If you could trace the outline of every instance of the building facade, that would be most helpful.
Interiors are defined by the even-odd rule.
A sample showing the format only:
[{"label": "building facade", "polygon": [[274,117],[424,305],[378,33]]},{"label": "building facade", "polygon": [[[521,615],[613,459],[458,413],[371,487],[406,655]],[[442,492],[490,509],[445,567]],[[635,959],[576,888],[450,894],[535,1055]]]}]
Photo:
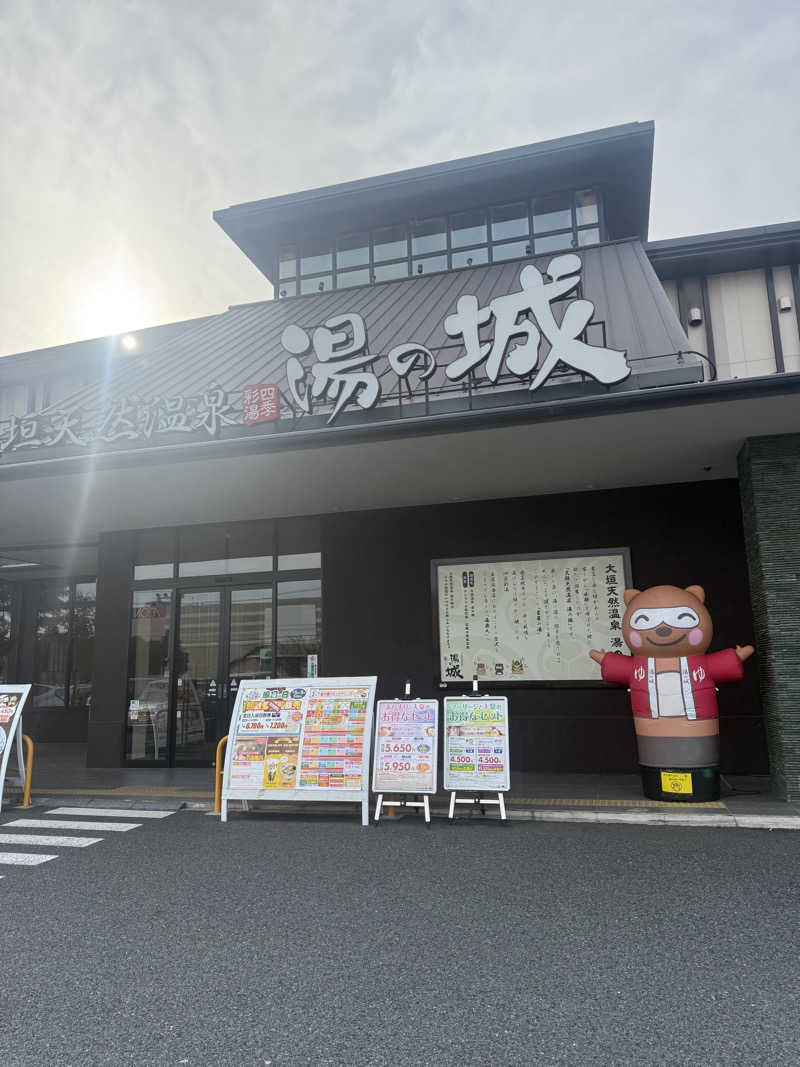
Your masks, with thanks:
[{"label": "building facade", "polygon": [[716,628],[715,647],[754,642],[758,651],[742,684],[720,694],[723,772],[769,773],[784,796],[800,796],[797,514],[800,490],[799,223],[647,243],[654,126],[641,123],[229,208],[214,218],[272,284],[275,298],[210,317],[137,332],[127,352],[114,337],[0,360],[0,488],[6,520],[0,549],[0,669],[5,679],[35,683],[24,729],[42,742],[84,744],[90,766],[211,764],[242,677],[378,674],[380,696],[394,696],[407,678],[421,695],[460,690],[471,680],[510,698],[514,769],[610,772],[636,769],[627,694],[604,686],[587,654],[590,639],[619,647],[619,597],[625,584],[703,584]]}]

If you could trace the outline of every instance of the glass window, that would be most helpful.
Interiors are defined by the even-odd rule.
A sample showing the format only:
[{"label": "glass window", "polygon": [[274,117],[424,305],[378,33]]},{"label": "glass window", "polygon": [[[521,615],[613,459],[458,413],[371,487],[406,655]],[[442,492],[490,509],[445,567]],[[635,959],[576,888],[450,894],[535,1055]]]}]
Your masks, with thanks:
[{"label": "glass window", "polygon": [[128,702],[126,748],[126,759],[167,759],[169,685],[169,639],[172,615],[172,593],[170,589],[155,589],[133,591],[129,653]]},{"label": "glass window", "polygon": [[279,279],[290,278],[296,277],[297,257],[297,248],[292,246],[281,250],[279,254]]},{"label": "glass window", "polygon": [[338,289],[348,288],[353,286],[368,285],[370,282],[370,272],[367,267],[362,269],[352,270],[337,272],[336,284]]},{"label": "glass window", "polygon": [[553,251],[569,249],[573,247],[573,235],[571,231],[564,233],[551,235],[544,237],[535,237],[534,250],[536,254],[544,253]]},{"label": "glass window", "polygon": [[96,582],[76,583],[74,589],[72,619],[72,637],[70,683],[70,703],[73,708],[80,708],[88,711],[91,706],[93,657],[94,649],[96,605]]},{"label": "glass window", "polygon": [[306,677],[312,673],[309,657],[319,655],[321,646],[321,581],[314,580],[280,582],[278,586],[277,607],[277,677]]},{"label": "glass window", "polygon": [[31,695],[34,707],[65,708],[67,704],[67,676],[70,639],[70,585],[46,583],[40,586],[38,591],[35,633],[33,688]]},{"label": "glass window", "polygon": [[258,588],[236,589],[231,590],[229,681],[237,686],[240,679],[272,676],[272,587]]},{"label": "glass window", "polygon": [[337,269],[364,265],[369,263],[369,236],[366,232],[339,238],[337,242]]},{"label": "glass window", "polygon": [[160,564],[154,564],[138,565],[134,567],[134,581],[147,580],[158,580],[172,578],[174,571],[174,565],[171,563],[164,563]]},{"label": "glass window", "polygon": [[488,247],[482,247],[463,250],[451,253],[452,268],[457,269],[488,263]]},{"label": "glass window", "polygon": [[301,279],[300,290],[301,295],[332,290],[333,284],[332,275],[325,275],[320,277]]},{"label": "glass window", "polygon": [[536,198],[534,205],[533,221],[534,233],[538,233],[572,227],[572,214],[569,194],[558,194],[552,196]]},{"label": "glass window", "polygon": [[458,214],[451,216],[451,248],[457,248],[480,244],[487,241],[487,224],[485,211],[473,211]]},{"label": "glass window", "polygon": [[528,205],[523,203],[503,206],[492,210],[492,223],[491,228],[493,241],[501,240],[518,236],[523,236],[529,233]]},{"label": "glass window", "polygon": [[281,555],[278,560],[278,569],[285,571],[289,570],[312,569],[321,568],[322,565],[320,552],[312,552],[308,553],[304,553],[285,555]]},{"label": "glass window", "polygon": [[596,244],[600,242],[600,233],[599,228],[594,227],[594,228],[583,229],[578,231],[578,243],[580,246],[584,246]]},{"label": "glass window", "polygon": [[260,556],[225,559],[207,560],[179,563],[178,574],[181,578],[188,577],[250,573],[272,571],[272,556]]},{"label": "glass window", "polygon": [[374,231],[373,237],[374,245],[373,257],[375,262],[381,262],[405,257],[408,253],[408,243],[405,226],[393,226]]},{"label": "glass window", "polygon": [[427,257],[412,261],[412,275],[429,274],[447,270],[447,255]]},{"label": "glass window", "polygon": [[10,583],[0,581],[0,683],[8,683],[12,657],[14,650],[13,587]]},{"label": "glass window", "polygon": [[314,274],[332,270],[333,261],[331,243],[327,240],[312,240],[303,248],[300,263],[300,275]]},{"label": "glass window", "polygon": [[492,261],[497,262],[511,259],[520,258],[530,255],[530,243],[527,241],[511,242],[492,246]]},{"label": "glass window", "polygon": [[282,282],[278,290],[279,298],[283,298],[295,296],[297,295],[297,288],[295,280],[290,282]]},{"label": "glass window", "polygon": [[407,259],[396,263],[383,265],[376,265],[373,269],[373,277],[376,282],[388,281],[409,276],[409,268]]},{"label": "glass window", "polygon": [[577,224],[580,226],[588,224],[597,224],[599,220],[597,193],[590,191],[580,191],[575,194],[576,214]]},{"label": "glass window", "polygon": [[411,246],[412,255],[420,255],[443,250],[447,248],[446,225],[444,218],[433,218],[413,225],[411,231],[412,235]]}]

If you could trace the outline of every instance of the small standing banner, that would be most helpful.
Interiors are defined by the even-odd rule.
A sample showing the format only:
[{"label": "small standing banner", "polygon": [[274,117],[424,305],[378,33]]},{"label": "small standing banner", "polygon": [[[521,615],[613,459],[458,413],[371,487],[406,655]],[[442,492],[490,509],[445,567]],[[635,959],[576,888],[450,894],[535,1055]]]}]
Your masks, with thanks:
[{"label": "small standing banner", "polygon": [[[502,820],[506,819],[503,793],[510,789],[510,768],[508,726],[508,702],[506,697],[479,696],[475,695],[444,698],[444,788],[451,792],[449,818],[453,819],[456,803],[481,804],[498,804]],[[497,799],[482,798],[481,793],[496,793]],[[457,797],[458,791],[472,794],[470,799]]]},{"label": "small standing banner", "polygon": [[362,803],[362,825],[369,822],[369,759],[376,677],[316,678],[241,680],[229,729],[222,788],[221,817],[226,822],[228,800],[242,800],[246,811],[248,800],[352,801]]},{"label": "small standing banner", "polygon": [[[374,820],[379,822],[382,806],[422,807],[426,823],[430,823],[429,795],[436,793],[437,783],[438,722],[439,700],[417,700],[407,697],[403,699],[378,701],[375,737],[372,791],[378,794]],[[418,795],[422,800],[384,800],[384,793]]]},{"label": "small standing banner", "polygon": [[19,784],[24,790],[25,784],[25,763],[23,750],[21,714],[31,689],[30,683],[23,685],[0,685],[0,810],[2,810],[2,801],[7,768],[15,738],[17,745],[17,757],[19,772]]}]

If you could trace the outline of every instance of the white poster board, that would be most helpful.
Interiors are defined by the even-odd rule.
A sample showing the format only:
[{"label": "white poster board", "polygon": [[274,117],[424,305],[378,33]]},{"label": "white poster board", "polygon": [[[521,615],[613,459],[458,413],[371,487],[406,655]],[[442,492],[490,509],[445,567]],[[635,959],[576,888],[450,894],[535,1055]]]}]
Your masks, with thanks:
[{"label": "white poster board", "polygon": [[240,680],[228,735],[222,791],[222,821],[226,821],[228,800],[354,801],[362,803],[362,824],[368,825],[369,760],[376,677]]},{"label": "white poster board", "polygon": [[24,790],[25,782],[25,762],[23,752],[21,715],[31,689],[30,683],[23,685],[0,685],[0,810],[2,810],[2,799],[7,768],[15,738],[17,743],[17,757],[19,772],[19,784]]},{"label": "white poster board", "polygon": [[444,698],[444,787],[447,791],[486,792],[499,793],[510,790],[510,759],[507,697],[458,696]]},{"label": "white poster board", "polygon": [[469,681],[477,675],[480,683],[555,682],[597,682],[598,673],[587,653],[593,647],[617,652],[623,649],[621,622],[625,610],[622,594],[631,581],[628,548],[582,550],[571,553],[433,561],[433,578],[437,604],[439,669],[442,683]]},{"label": "white poster board", "polygon": [[375,793],[389,793],[436,794],[437,785],[438,722],[439,700],[379,700],[377,707],[372,787]]}]

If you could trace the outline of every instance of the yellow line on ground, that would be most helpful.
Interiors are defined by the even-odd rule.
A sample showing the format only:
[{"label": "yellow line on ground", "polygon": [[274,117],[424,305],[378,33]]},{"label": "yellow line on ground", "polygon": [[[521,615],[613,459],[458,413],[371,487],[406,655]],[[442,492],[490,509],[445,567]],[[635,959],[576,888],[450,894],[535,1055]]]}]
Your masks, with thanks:
[{"label": "yellow line on ground", "polygon": [[35,792],[39,795],[45,794],[52,795],[66,795],[77,796],[81,795],[114,796],[161,796],[199,798],[213,798],[213,791],[188,791],[173,787],[156,787],[134,786],[130,787],[88,788],[76,787],[71,789],[65,788],[52,788],[45,786],[37,786]]}]

